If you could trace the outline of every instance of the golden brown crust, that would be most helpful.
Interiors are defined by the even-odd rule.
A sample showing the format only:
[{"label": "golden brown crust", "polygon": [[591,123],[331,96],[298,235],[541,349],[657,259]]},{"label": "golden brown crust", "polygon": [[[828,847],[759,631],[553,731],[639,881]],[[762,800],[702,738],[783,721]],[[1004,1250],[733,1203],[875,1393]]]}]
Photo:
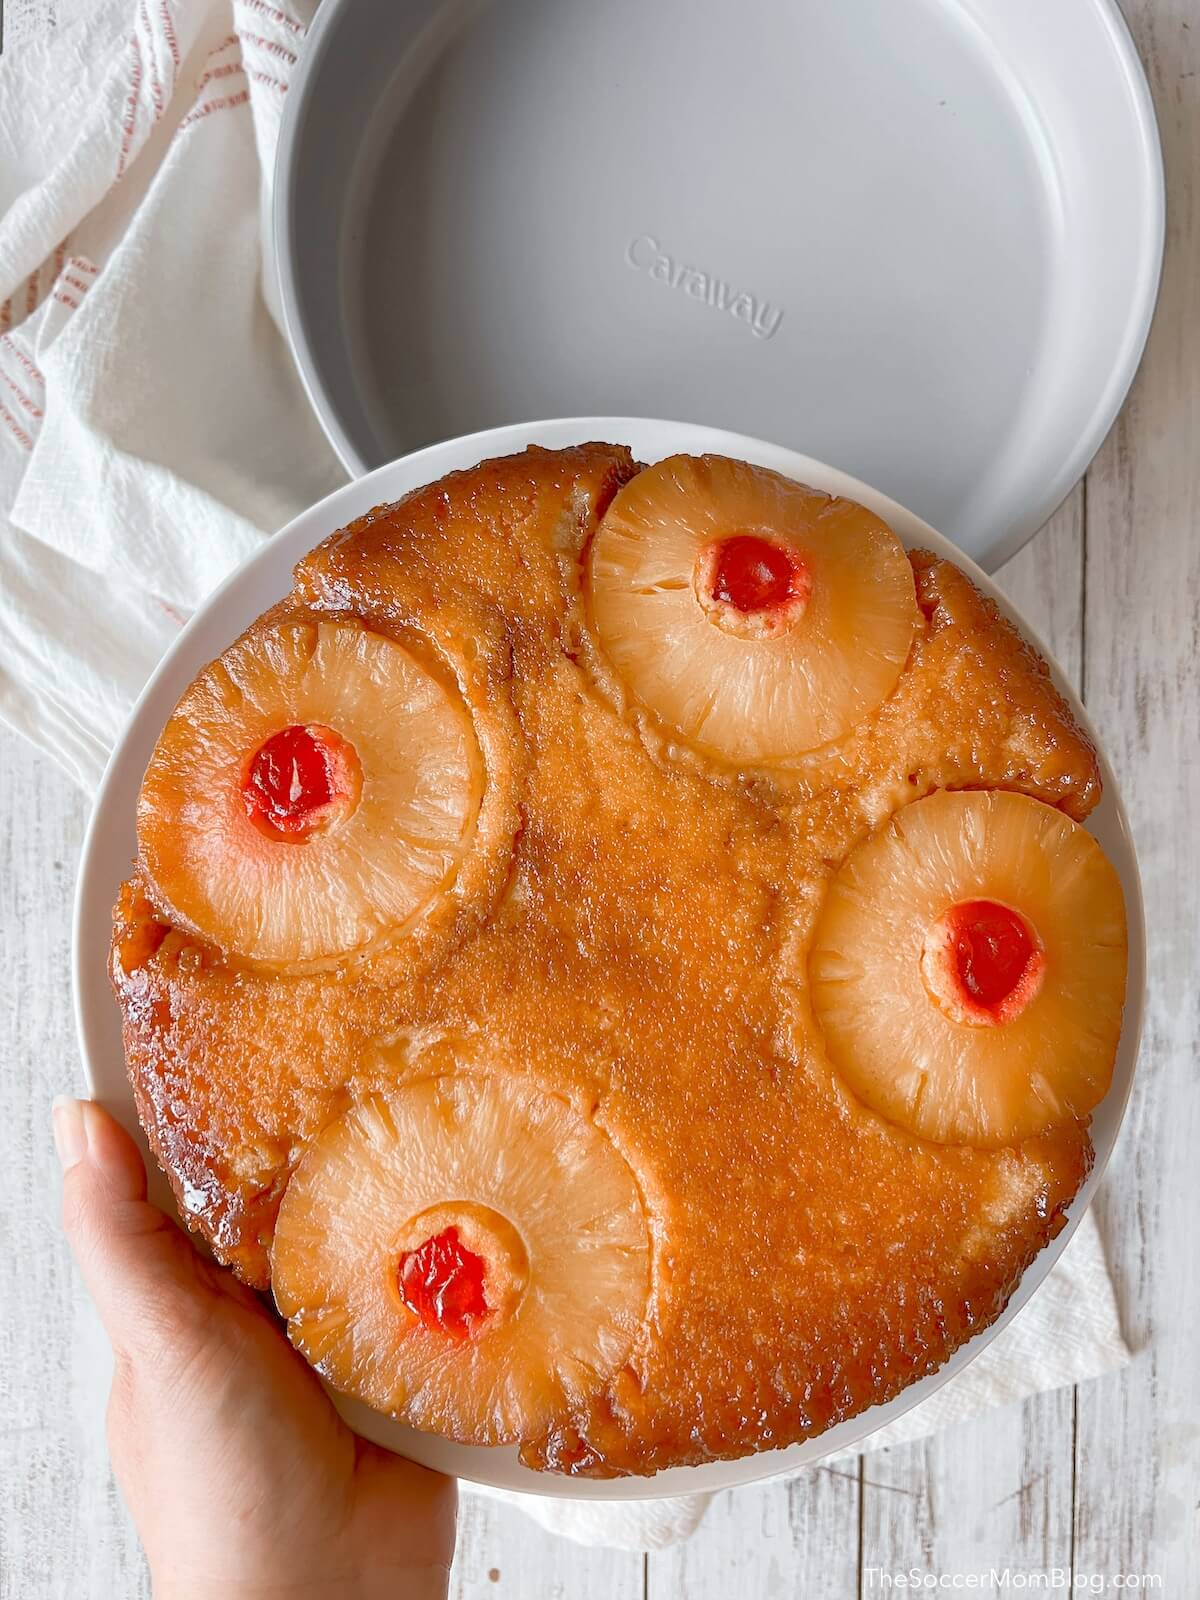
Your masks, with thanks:
[{"label": "golden brown crust", "polygon": [[790,1444],[899,1391],[997,1316],[1028,1263],[1056,1232],[1092,1158],[1086,1125],[1072,1124],[1007,1151],[930,1146],[879,1120],[834,1079],[805,1008],[801,968],[822,887],[854,842],[907,800],[940,787],[1015,787],[1083,818],[1100,798],[1096,758],[1034,653],[953,565],[919,552],[912,557],[923,624],[898,689],[867,725],[783,778],[726,774],[674,754],[604,680],[579,594],[579,557],[604,505],[635,469],[627,450],[597,444],[559,453],[533,451],[450,477],[337,533],[299,565],[289,611],[360,615],[382,630],[425,639],[459,681],[480,731],[492,807],[454,897],[418,928],[370,957],[297,977],[269,977],[165,927],[139,874],[121,892],[112,963],[138,1111],[189,1221],[250,1284],[266,1286],[271,1225],[290,1171],[307,1141],[354,1097],[454,1056],[455,1040],[487,1036],[489,1054],[571,1099],[603,1125],[639,1177],[655,1253],[646,1326],[626,1365],[589,1407],[560,1417],[522,1452],[528,1464],[570,1472],[639,1472]]},{"label": "golden brown crust", "polygon": [[1029,793],[1082,822],[1100,801],[1101,781],[1097,756],[1052,682],[1046,662],[956,566],[920,550],[912,554],[919,603],[930,627],[923,660],[932,687],[959,712],[946,728],[966,781],[972,762],[989,763],[984,782]]}]

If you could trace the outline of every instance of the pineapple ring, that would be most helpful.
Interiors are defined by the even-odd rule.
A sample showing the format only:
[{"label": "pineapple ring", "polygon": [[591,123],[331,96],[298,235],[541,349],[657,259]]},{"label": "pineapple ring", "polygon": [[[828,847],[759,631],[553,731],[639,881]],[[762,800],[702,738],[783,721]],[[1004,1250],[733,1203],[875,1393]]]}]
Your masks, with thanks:
[{"label": "pineapple ring", "polygon": [[[938,792],[907,806],[852,852],[831,882],[816,927],[808,965],[812,1007],[830,1059],[854,1093],[885,1118],[932,1142],[989,1147],[1006,1146],[1072,1118],[1085,1118],[1109,1088],[1121,1026],[1126,973],[1126,928],[1123,896],[1117,874],[1092,836],[1061,812],[1022,794],[1000,791]],[[989,1019],[950,1007],[928,980],[929,948],[950,908],[977,901],[997,902],[1026,920],[1039,948],[1035,983],[1028,983],[1018,1005]]]},{"label": "pineapple ring", "polygon": [[[633,696],[685,739],[710,755],[740,763],[777,765],[840,739],[879,706],[892,691],[907,660],[918,620],[912,569],[900,541],[878,517],[854,501],[830,497],[768,470],[721,457],[674,456],[642,471],[616,494],[593,540],[590,558],[590,603],[595,630],[610,663]],[[721,547],[746,537],[790,556],[793,577],[770,607],[738,614],[713,588]]]},{"label": "pineapple ring", "polygon": [[[468,715],[458,700],[401,645],[356,623],[294,620],[259,629],[243,637],[201,673],[183,696],[160,738],[144,778],[137,815],[140,861],[172,916],[226,950],[271,965],[296,964],[353,953],[411,918],[448,882],[463,854],[478,803],[478,753]],[[263,826],[247,804],[247,776],[265,745],[291,729],[335,735],[348,746],[356,775],[346,805],[331,807],[332,821],[301,840]]]},{"label": "pineapple ring", "polygon": [[[648,1295],[649,1248],[640,1191],[632,1172],[603,1133],[564,1101],[520,1077],[464,1073],[417,1080],[352,1107],[307,1148],[289,1182],[276,1221],[271,1260],[274,1295],[295,1347],[337,1388],[414,1427],[473,1444],[502,1444],[529,1438],[564,1409],[581,1405],[625,1360],[642,1325]],[[491,1312],[465,1340],[429,1328],[403,1304],[396,1286],[397,1264],[424,1237],[454,1226],[467,1246],[497,1270],[501,1288],[487,1299]]]}]

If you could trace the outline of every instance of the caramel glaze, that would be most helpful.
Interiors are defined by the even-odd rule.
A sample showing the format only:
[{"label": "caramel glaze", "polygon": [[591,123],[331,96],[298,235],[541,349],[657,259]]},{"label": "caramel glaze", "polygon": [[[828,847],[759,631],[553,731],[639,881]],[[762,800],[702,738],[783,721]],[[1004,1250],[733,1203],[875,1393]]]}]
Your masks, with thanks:
[{"label": "caramel glaze", "polygon": [[112,969],[138,1111],[189,1223],[248,1284],[267,1286],[272,1222],[291,1167],[313,1135],[353,1098],[384,1082],[438,1070],[477,1052],[570,1098],[607,1131],[639,1177],[653,1240],[652,1286],[643,1330],[625,1366],[591,1400],[522,1445],[528,1465],[570,1473],[638,1473],[788,1445],[897,1394],[999,1314],[1027,1265],[1056,1232],[1092,1158],[1083,1122],[998,1152],[928,1145],[879,1120],[834,1078],[804,999],[804,958],[824,885],[853,844],[900,805],[937,787],[1012,787],[1084,818],[1099,799],[1098,763],[1036,655],[955,567],[920,551],[912,556],[922,623],[897,690],[847,741],[781,774],[728,773],[675,748],[621,695],[595,650],[582,589],[586,541],[616,488],[637,470],[627,449],[599,444],[491,461],[372,511],[301,561],[282,613],[351,614],[403,640],[456,677],[474,716],[487,776],[475,841],[454,887],[413,926],[352,960],[296,975],[262,972],[159,919],[152,885],[136,870],[116,906]]}]

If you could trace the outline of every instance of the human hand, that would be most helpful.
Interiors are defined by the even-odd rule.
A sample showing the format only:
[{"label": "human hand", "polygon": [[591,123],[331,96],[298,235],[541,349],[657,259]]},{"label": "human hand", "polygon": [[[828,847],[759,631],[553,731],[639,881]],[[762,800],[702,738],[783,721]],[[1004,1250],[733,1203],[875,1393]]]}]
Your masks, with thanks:
[{"label": "human hand", "polygon": [[156,1600],[203,1596],[208,1600],[370,1600],[442,1600],[453,1554],[456,1499],[454,1483],[360,1439],[341,1421],[317,1379],[253,1293],[226,1271],[200,1256],[177,1226],[147,1200],[145,1170],[134,1142],[108,1114],[92,1103],[61,1098],[54,1103],[54,1139],[64,1170],[64,1229],[114,1349],[115,1367],[108,1412],[108,1437],[114,1468],[147,1554]]}]

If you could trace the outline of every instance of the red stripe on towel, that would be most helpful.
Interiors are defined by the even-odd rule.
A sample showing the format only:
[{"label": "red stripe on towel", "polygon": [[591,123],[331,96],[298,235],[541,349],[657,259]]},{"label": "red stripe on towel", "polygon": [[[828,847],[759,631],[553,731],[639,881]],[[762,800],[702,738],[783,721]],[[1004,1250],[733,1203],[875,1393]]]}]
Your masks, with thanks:
[{"label": "red stripe on towel", "polygon": [[42,411],[24,392],[7,373],[0,367],[0,377],[16,397],[20,405],[32,416],[40,419],[43,415]]},{"label": "red stripe on towel", "polygon": [[249,89],[244,89],[234,94],[204,104],[188,114],[179,125],[181,130],[216,111],[233,108],[245,104],[249,101]]},{"label": "red stripe on towel", "polygon": [[160,16],[162,20],[164,35],[171,55],[176,76],[181,63],[177,40],[169,10],[168,0],[160,0]]},{"label": "red stripe on towel", "polygon": [[23,429],[4,404],[0,401],[0,420],[3,420],[13,435],[24,448],[31,451],[33,447],[33,441],[27,432]]},{"label": "red stripe on towel", "polygon": [[268,4],[263,0],[241,0],[241,4],[271,19],[286,28],[297,36],[303,36],[305,30],[301,24],[280,10]]},{"label": "red stripe on towel", "polygon": [[123,176],[131,148],[136,123],[142,76],[141,49],[135,32],[130,41],[131,54],[130,87],[122,123],[122,140],[118,158],[117,179]]},{"label": "red stripe on towel", "polygon": [[188,622],[188,617],[157,595],[150,596],[167,617],[178,627],[182,627]]},{"label": "red stripe on towel", "polygon": [[298,58],[296,54],[278,42],[259,35],[249,33],[238,30],[238,36],[244,43],[257,46],[291,64],[295,64]]},{"label": "red stripe on towel", "polygon": [[243,73],[245,69],[239,60],[205,71],[196,84],[197,94],[201,91],[213,80]]},{"label": "red stripe on towel", "polygon": [[139,18],[143,26],[146,39],[146,58],[148,63],[155,120],[159,120],[163,114],[165,103],[163,89],[157,69],[155,38],[145,0],[139,0]]},{"label": "red stripe on towel", "polygon": [[44,384],[44,376],[36,365],[27,357],[7,334],[7,332],[0,335],[0,341],[9,349],[24,368],[40,383]]}]

